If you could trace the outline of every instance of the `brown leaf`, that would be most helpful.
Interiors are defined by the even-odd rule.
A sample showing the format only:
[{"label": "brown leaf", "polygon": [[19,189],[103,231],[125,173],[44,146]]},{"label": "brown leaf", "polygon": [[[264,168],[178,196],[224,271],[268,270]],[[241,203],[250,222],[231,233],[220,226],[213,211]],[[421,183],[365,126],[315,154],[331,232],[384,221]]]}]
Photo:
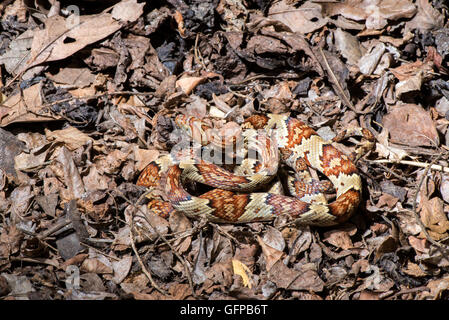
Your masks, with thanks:
[{"label": "brown leaf", "polygon": [[173,299],[178,300],[183,300],[192,295],[192,291],[189,285],[189,284],[182,283],[178,283],[169,287],[168,292],[172,295]]},{"label": "brown leaf", "polygon": [[18,216],[20,216],[24,215],[27,210],[31,200],[34,196],[30,186],[21,186],[14,189],[11,194],[10,197],[12,204],[11,210],[14,219],[19,219]]},{"label": "brown leaf", "polygon": [[111,181],[111,178],[105,175],[101,174],[100,173],[97,169],[95,165],[92,165],[89,169],[88,174],[82,178],[86,191],[105,190],[107,190],[109,186],[109,182]]},{"label": "brown leaf", "polygon": [[303,270],[299,271],[291,269],[286,266],[280,261],[272,267],[269,273],[269,279],[275,283],[278,288],[282,288],[290,290],[305,290],[315,292],[321,292],[324,287],[324,282],[320,278],[316,272],[312,270]]},{"label": "brown leaf", "polygon": [[422,196],[422,209],[420,213],[423,224],[429,229],[429,233],[433,239],[438,240],[448,237],[449,222],[443,208],[444,202],[439,198],[435,197],[429,200]]},{"label": "brown leaf", "polygon": [[169,222],[170,228],[174,233],[178,235],[179,239],[178,239],[172,244],[177,250],[180,254],[186,253],[191,244],[192,238],[190,235],[186,237],[182,237],[182,234],[187,231],[191,230],[192,225],[189,219],[183,214],[176,211],[171,213],[169,217]]},{"label": "brown leaf", "polygon": [[380,157],[386,158],[392,160],[400,160],[407,156],[408,155],[405,151],[401,149],[396,147],[390,146],[389,139],[389,130],[385,128],[384,128],[381,133],[377,136],[378,143],[376,143],[376,153],[378,153]]},{"label": "brown leaf", "polygon": [[185,77],[176,81],[176,87],[180,87],[182,91],[186,94],[190,94],[195,88],[197,86],[201,83],[206,80],[206,77]]},{"label": "brown leaf", "polygon": [[7,99],[0,107],[0,127],[2,127],[15,122],[36,122],[45,121],[58,120],[62,117],[53,114],[42,108],[43,103],[41,95],[41,89],[42,83],[37,83],[15,95]]},{"label": "brown leaf", "polygon": [[408,261],[407,260],[407,264],[405,267],[401,268],[402,272],[403,272],[408,275],[415,277],[424,277],[428,275],[427,273],[422,270],[418,264]]},{"label": "brown leaf", "polygon": [[391,142],[402,144],[412,147],[421,146],[427,146],[434,147],[435,145],[439,145],[439,136],[434,124],[428,112],[424,110],[421,106],[413,104],[405,104],[394,106],[383,118],[383,126],[389,130]]},{"label": "brown leaf", "polygon": [[393,252],[397,249],[398,245],[398,244],[395,238],[391,236],[387,236],[383,238],[381,242],[376,249],[375,256],[375,261],[377,261],[383,254]]},{"label": "brown leaf", "polygon": [[262,249],[263,254],[264,254],[266,265],[266,270],[269,271],[281,258],[284,254],[283,251],[280,251],[274,248],[273,248],[267,244],[258,236],[257,235],[257,239]]},{"label": "brown leaf", "polygon": [[418,61],[411,63],[406,63],[398,67],[390,69],[390,70],[396,78],[400,81],[404,81],[412,77],[421,73],[431,72],[433,63],[423,63],[423,62],[418,60]]},{"label": "brown leaf", "polygon": [[96,15],[88,16],[84,15],[79,16],[79,23],[75,24],[76,22],[58,15],[50,16],[45,22],[45,28],[36,30],[34,34],[33,41],[30,54],[31,58],[28,63],[21,71],[36,65],[46,62],[55,61],[67,58],[88,45],[104,38],[118,30],[123,26],[123,22],[131,22],[137,20],[143,12],[144,3],[138,4],[136,0],[129,0],[120,2],[114,6],[111,13],[104,12]]},{"label": "brown leaf", "polygon": [[[95,76],[88,68],[84,68],[74,67],[66,66],[68,67],[61,68],[57,74],[46,73],[47,77],[57,83],[62,84],[69,84],[72,86],[79,88],[87,87],[95,81]],[[87,94],[84,96],[88,96]]]},{"label": "brown leaf", "polygon": [[93,141],[93,139],[75,127],[70,126],[66,128],[61,130],[51,131],[45,128],[45,133],[48,140],[49,141],[59,142],[63,143],[66,148],[71,151],[83,146],[89,141]]},{"label": "brown leaf", "polygon": [[272,248],[273,248],[279,251],[283,251],[285,248],[285,241],[281,232],[277,229],[270,226],[267,226],[266,231],[263,236],[263,242]]},{"label": "brown leaf", "polygon": [[365,20],[366,28],[369,29],[383,29],[387,24],[387,20],[395,20],[403,18],[410,18],[415,14],[416,8],[412,2],[408,0],[385,0],[377,1],[369,5],[364,0],[346,0],[348,1],[341,2],[323,3],[323,10],[328,16],[338,15],[342,15],[346,18],[358,21]]},{"label": "brown leaf", "polygon": [[344,250],[349,249],[353,247],[353,244],[350,238],[350,235],[354,235],[356,231],[356,229],[354,225],[352,225],[348,224],[333,230],[324,233],[324,235],[323,240],[333,245],[338,248],[340,248]]},{"label": "brown leaf", "polygon": [[414,248],[416,252],[420,254],[423,253],[428,253],[429,251],[428,243],[427,243],[426,239],[418,238],[413,236],[409,236],[408,239],[410,245]]},{"label": "brown leaf", "polygon": [[399,200],[399,199],[387,193],[383,193],[379,198],[377,205],[380,208],[384,206],[386,206],[390,209],[394,208],[394,207]]},{"label": "brown leaf", "polygon": [[136,162],[135,166],[137,171],[141,171],[151,162],[157,159],[159,155],[159,151],[154,149],[149,149],[151,150],[145,149],[141,149],[136,146],[133,148],[134,158]]},{"label": "brown leaf", "polygon": [[352,65],[357,65],[359,61],[364,53],[364,49],[360,44],[357,38],[349,33],[344,31],[339,28],[334,32],[336,46],[348,63]]},{"label": "brown leaf", "polygon": [[0,235],[0,256],[6,258],[11,254],[17,253],[19,251],[21,242],[23,238],[23,234],[14,226],[4,227]]},{"label": "brown leaf", "polygon": [[443,27],[444,23],[444,17],[439,11],[432,7],[431,1],[427,0],[418,0],[417,2],[418,8],[418,12],[412,20],[406,23],[406,29],[417,29],[424,33],[429,30]]},{"label": "brown leaf", "polygon": [[82,181],[81,177],[72,157],[71,152],[64,147],[62,147],[57,157],[57,161],[62,165],[64,180],[65,184],[67,187],[69,194],[67,195],[71,198],[68,200],[74,199],[78,199],[82,197],[85,191],[84,185]]},{"label": "brown leaf", "polygon": [[379,293],[375,293],[370,291],[364,290],[361,292],[360,293],[359,300],[379,300]]},{"label": "brown leaf", "polygon": [[128,255],[117,261],[113,260],[112,263],[114,274],[112,281],[117,284],[121,283],[126,277],[128,274],[131,268],[132,264],[132,256]]},{"label": "brown leaf", "polygon": [[80,268],[82,271],[91,273],[104,274],[112,274],[113,270],[108,266],[107,266],[99,260],[95,258],[89,258],[84,260]]},{"label": "brown leaf", "polygon": [[327,18],[323,17],[321,13],[321,8],[318,4],[307,2],[298,8],[292,5],[292,3],[287,1],[277,1],[269,8],[269,17],[279,21],[289,27],[292,32],[298,32],[303,34],[312,32],[324,26],[327,22]]},{"label": "brown leaf", "polygon": [[430,288],[430,294],[433,298],[434,299],[439,299],[443,293],[449,291],[449,275],[445,277],[440,279],[432,280],[427,283],[427,287]]}]

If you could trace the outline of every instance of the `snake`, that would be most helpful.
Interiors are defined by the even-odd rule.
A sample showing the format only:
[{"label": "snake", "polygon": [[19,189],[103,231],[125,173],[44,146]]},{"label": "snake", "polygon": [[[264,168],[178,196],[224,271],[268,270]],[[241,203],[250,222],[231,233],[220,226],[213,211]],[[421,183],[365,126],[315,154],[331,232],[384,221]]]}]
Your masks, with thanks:
[{"label": "snake", "polygon": [[[209,221],[220,223],[245,223],[270,220],[285,215],[290,216],[297,224],[317,226],[333,226],[348,220],[358,208],[362,198],[362,187],[361,178],[353,161],[332,145],[332,141],[325,141],[310,127],[303,122],[287,114],[272,114],[260,115],[256,114],[247,118],[242,126],[247,134],[241,134],[247,143],[251,142],[255,150],[263,155],[254,160],[242,161],[241,165],[233,172],[195,155],[193,149],[182,150],[161,156],[147,165],[138,178],[136,185],[160,189],[164,195],[163,200],[151,200],[148,205],[151,210],[164,217],[168,216],[174,211],[179,211],[191,218],[205,218]],[[204,145],[211,141],[211,135],[206,133],[213,127],[192,116],[178,115],[175,120],[177,127],[182,128],[187,135],[194,136]],[[274,187],[264,192],[259,191],[260,186],[269,186],[281,163],[295,173],[296,178],[290,179],[289,190],[291,195],[280,194]],[[198,196],[190,194],[184,185],[186,180],[192,180],[213,187],[213,189]],[[312,168],[327,177],[328,181],[313,180],[308,172],[308,168]],[[331,188],[335,189],[336,199],[328,204],[322,192]]]}]

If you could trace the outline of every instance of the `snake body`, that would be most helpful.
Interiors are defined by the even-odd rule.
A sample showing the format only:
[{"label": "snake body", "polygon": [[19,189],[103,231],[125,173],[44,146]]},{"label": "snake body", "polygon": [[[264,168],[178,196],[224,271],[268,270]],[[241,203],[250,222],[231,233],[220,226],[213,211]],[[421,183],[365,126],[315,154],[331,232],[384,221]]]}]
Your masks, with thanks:
[{"label": "snake body", "polygon": [[[163,156],[152,162],[145,168],[139,177],[137,185],[152,187],[159,186],[165,192],[166,202],[154,201],[150,202],[151,209],[162,215],[167,215],[174,210],[178,210],[193,218],[204,217],[213,222],[232,223],[239,223],[270,220],[278,216],[287,214],[301,224],[327,226],[338,224],[348,219],[356,210],[361,200],[361,180],[354,163],[328,142],[324,141],[314,130],[301,121],[284,114],[271,114],[267,115],[254,115],[245,120],[244,127],[270,132],[266,135],[258,135],[258,140],[263,142],[258,151],[266,154],[254,165],[258,167],[255,174],[244,176],[229,172],[218,166],[201,160],[183,162],[175,156]],[[278,159],[294,170],[298,177],[304,176],[309,181],[302,182],[298,180],[294,181],[290,189],[297,197],[268,192],[252,192],[260,184],[268,184],[277,168]],[[325,183],[321,184],[306,177],[307,166],[322,173],[329,179],[336,191],[336,200],[328,204],[324,198],[309,196],[327,188]],[[184,189],[183,182],[186,177],[217,188],[198,196],[193,196]],[[177,120],[189,123],[188,119],[184,117]]]}]

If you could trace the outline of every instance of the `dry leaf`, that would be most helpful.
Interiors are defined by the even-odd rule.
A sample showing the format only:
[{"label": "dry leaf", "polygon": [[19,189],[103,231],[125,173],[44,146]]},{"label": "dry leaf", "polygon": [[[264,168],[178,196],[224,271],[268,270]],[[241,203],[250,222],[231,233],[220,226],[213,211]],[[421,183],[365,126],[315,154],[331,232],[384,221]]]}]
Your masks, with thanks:
[{"label": "dry leaf", "polygon": [[41,30],[37,29],[34,33],[33,41],[30,54],[31,58],[26,66],[19,70],[22,71],[33,66],[46,62],[55,61],[67,58],[88,45],[104,38],[118,30],[124,25],[123,22],[131,22],[137,20],[143,12],[144,3],[139,3],[135,0],[129,0],[117,3],[113,8],[111,13],[104,12],[97,15],[83,15],[79,16],[79,24],[72,25],[73,22],[68,18],[56,15],[49,17],[45,22],[45,28]]},{"label": "dry leaf", "polygon": [[176,87],[180,87],[182,91],[186,94],[190,94],[196,87],[197,86],[204,81],[205,81],[206,77],[185,77],[176,81]]},{"label": "dry leaf", "polygon": [[111,263],[113,268],[114,274],[112,281],[117,284],[121,283],[126,277],[128,274],[131,268],[132,264],[132,256],[128,255],[117,261],[113,260]]},{"label": "dry leaf", "polygon": [[429,30],[435,29],[443,27],[444,23],[444,16],[437,10],[432,7],[431,1],[427,0],[417,0],[418,12],[412,20],[406,23],[406,29],[410,30],[417,29],[423,33]]},{"label": "dry leaf", "polygon": [[80,199],[84,194],[85,190],[83,182],[70,152],[63,146],[59,151],[59,153],[57,157],[57,161],[62,165],[63,172],[64,182],[68,190],[69,194],[68,193],[69,198],[64,200]]},{"label": "dry leaf", "polygon": [[438,299],[443,293],[444,292],[449,290],[449,277],[447,276],[441,279],[432,280],[427,283],[427,287],[430,288],[430,294],[433,298],[434,299]]},{"label": "dry leaf", "polygon": [[136,170],[140,172],[141,171],[151,162],[157,159],[159,155],[159,151],[154,149],[142,149],[136,146],[135,145],[133,149],[134,157],[134,158],[136,162],[135,166]]},{"label": "dry leaf", "polygon": [[93,141],[93,139],[75,127],[70,126],[66,128],[61,130],[50,131],[45,127],[45,133],[48,141],[52,141],[59,142],[63,143],[66,148],[71,151],[83,146],[89,141]]},{"label": "dry leaf", "polygon": [[315,292],[320,292],[324,289],[324,284],[323,280],[319,277],[316,271],[310,269],[304,268],[298,271],[298,270],[291,269],[286,266],[281,262],[275,264],[269,273],[269,279],[275,283],[278,288],[282,288],[290,290],[303,290]]},{"label": "dry leaf", "polygon": [[80,268],[82,271],[100,274],[112,274],[113,270],[97,259],[93,258],[89,258],[84,260]]},{"label": "dry leaf", "polygon": [[389,113],[384,116],[382,121],[385,128],[389,130],[391,142],[402,144],[412,147],[419,146],[428,146],[433,147],[439,145],[439,136],[434,123],[428,112],[424,110],[421,106],[413,104],[403,104],[392,107]]},{"label": "dry leaf", "polygon": [[346,60],[348,64],[353,65],[357,65],[359,61],[364,53],[364,49],[360,44],[357,38],[349,33],[344,31],[339,28],[338,27],[334,34],[335,39],[335,43],[337,48]]},{"label": "dry leaf", "polygon": [[243,284],[246,288],[247,287],[251,288],[252,286],[251,281],[248,275],[249,273],[251,276],[251,272],[247,266],[236,259],[232,259],[232,263],[233,269],[234,274],[238,275],[242,278]]},{"label": "dry leaf", "polygon": [[420,214],[423,224],[429,229],[428,231],[431,236],[434,240],[439,240],[447,237],[449,228],[449,222],[443,208],[444,202],[439,198],[435,197],[429,200],[424,197],[423,196],[421,202],[422,208]]},{"label": "dry leaf", "polygon": [[410,261],[407,261],[407,265],[400,270],[406,274],[415,277],[424,277],[428,275],[427,273],[422,270],[419,265]]},{"label": "dry leaf", "polygon": [[280,251],[268,245],[258,236],[257,237],[258,243],[259,243],[262,249],[263,254],[264,254],[266,266],[267,271],[271,271],[270,270],[281,258],[284,254],[283,251]]},{"label": "dry leaf", "polygon": [[312,32],[324,26],[328,22],[327,18],[323,17],[321,13],[321,8],[319,4],[307,2],[298,8],[292,5],[287,1],[280,1],[274,3],[269,10],[269,17],[279,21],[288,27],[289,27],[292,32],[298,32],[303,34]]},{"label": "dry leaf", "polygon": [[19,93],[7,99],[0,107],[0,127],[2,127],[15,122],[36,122],[57,120],[61,118],[60,116],[54,115],[42,107],[43,102],[41,95],[41,83],[37,83],[22,91],[23,96]]},{"label": "dry leaf", "polygon": [[[95,75],[88,68],[70,67],[65,67],[60,69],[58,73],[54,74],[46,73],[46,76],[57,84],[68,84],[75,87],[80,88],[87,87],[95,81]],[[96,92],[92,92],[89,94],[84,94],[84,96],[89,96],[94,94]]]},{"label": "dry leaf", "polygon": [[16,75],[18,70],[22,68],[26,63],[27,57],[31,48],[32,43],[33,39],[33,30],[28,29],[10,42],[9,47],[4,54],[0,56],[0,64],[4,64],[6,71],[12,74]]},{"label": "dry leaf", "polygon": [[354,235],[357,229],[353,225],[347,224],[340,227],[338,228],[324,233],[324,235],[323,240],[333,245],[338,248],[340,248],[344,250],[349,249],[353,247],[353,244],[350,238],[350,235]]},{"label": "dry leaf", "polygon": [[393,161],[397,161],[401,160],[408,155],[405,151],[399,148],[395,147],[389,146],[389,133],[388,129],[384,128],[381,133],[377,136],[378,143],[376,143],[376,150],[375,150],[379,155],[380,157],[385,158],[386,158]]}]

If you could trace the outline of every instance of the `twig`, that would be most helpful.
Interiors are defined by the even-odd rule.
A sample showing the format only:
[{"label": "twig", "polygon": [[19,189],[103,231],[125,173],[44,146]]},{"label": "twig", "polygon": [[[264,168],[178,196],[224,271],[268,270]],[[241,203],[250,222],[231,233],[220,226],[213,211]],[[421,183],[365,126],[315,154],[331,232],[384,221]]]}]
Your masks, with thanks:
[{"label": "twig", "polygon": [[130,228],[130,234],[131,246],[142,269],[142,270],[149,280],[152,286],[158,291],[164,295],[167,295],[167,292],[160,288],[154,281],[151,274],[146,268],[137,250],[135,245],[135,241],[133,233],[133,228],[134,228],[133,224],[133,220],[131,217]]},{"label": "twig", "polygon": [[371,111],[365,111],[367,112],[357,110],[349,99],[346,95],[337,78],[331,68],[323,51],[321,47],[319,47],[319,50],[321,54],[324,61],[325,66],[331,78],[333,83],[334,83],[338,90],[339,95],[342,99],[345,104],[346,105],[353,111],[357,114],[364,114],[371,113]]},{"label": "twig", "polygon": [[207,69],[204,63],[201,53],[198,48],[198,45],[199,33],[197,33],[196,36],[194,47],[194,52],[195,60],[205,69],[203,70],[207,70]]},{"label": "twig", "polygon": [[[430,164],[420,162],[404,160],[393,160],[382,159],[378,160],[367,160],[370,162],[379,164],[382,163],[390,163],[401,164],[419,167],[424,168],[428,168],[433,169],[431,170],[441,171],[447,173],[449,173],[449,168],[439,165],[434,164],[434,162],[431,163],[430,168],[429,165]],[[439,159],[440,157],[436,158]]]},{"label": "twig", "polygon": [[[147,221],[162,240],[170,249],[181,262],[183,264],[188,282],[192,292],[192,296],[196,297],[190,272],[187,262],[185,260],[177,251],[165,237],[161,234],[159,232],[151,223],[149,219],[144,215],[142,217]],[[141,209],[137,207],[136,208],[142,213]],[[148,231],[144,229],[144,232],[148,233]]]},{"label": "twig", "polygon": [[65,218],[58,221],[48,229],[43,232],[42,233],[37,235],[38,240],[42,240],[61,229],[67,226],[72,223],[70,219],[69,218]]},{"label": "twig", "polygon": [[395,177],[400,180],[407,183],[410,182],[407,179],[396,173],[394,171],[380,163],[377,163],[381,169],[382,169]]},{"label": "twig", "polygon": [[236,243],[239,243],[239,241],[234,237],[230,234],[217,224],[210,222],[209,223],[209,224],[216,228],[219,232],[223,234],[230,239]]},{"label": "twig", "polygon": [[80,244],[97,252],[98,253],[116,261],[120,261],[120,259],[118,258],[105,253],[98,249],[92,246],[91,246],[88,244],[80,241]]},{"label": "twig", "polygon": [[[138,207],[133,204],[121,191],[117,190],[117,191],[126,202],[138,210],[142,215],[142,216],[149,224],[153,229],[160,239],[167,244],[167,245],[170,249],[181,262],[183,264],[188,282],[192,292],[192,296],[196,297],[191,276],[190,274],[190,270],[188,268],[187,263],[185,260],[177,251],[171,244],[157,229],[146,216],[144,212]],[[131,217],[131,224],[133,223],[133,219]],[[135,248],[134,242],[133,241],[132,244]],[[132,225],[131,228],[131,232],[130,232],[132,235]],[[143,231],[147,232],[146,230]],[[140,257],[137,258],[140,259]]]},{"label": "twig", "polygon": [[[419,287],[412,288],[406,289],[404,289],[396,293],[390,297],[386,297],[385,301],[386,300],[390,300],[395,298],[400,295],[409,293],[413,293],[423,291],[430,291],[430,289],[426,286],[423,286]],[[383,296],[382,298],[384,298]]]}]

